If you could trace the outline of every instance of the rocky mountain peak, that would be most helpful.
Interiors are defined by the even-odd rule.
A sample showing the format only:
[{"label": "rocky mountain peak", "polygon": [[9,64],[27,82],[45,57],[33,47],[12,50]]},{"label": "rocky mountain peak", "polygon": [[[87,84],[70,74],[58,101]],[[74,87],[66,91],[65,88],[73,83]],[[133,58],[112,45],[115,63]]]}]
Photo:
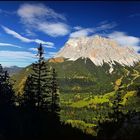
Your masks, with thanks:
[{"label": "rocky mountain peak", "polygon": [[89,58],[94,64],[98,66],[102,66],[104,62],[108,63],[112,70],[112,64],[116,64],[113,62],[116,62],[124,66],[126,65],[128,66],[132,66],[139,61],[140,61],[140,55],[136,52],[135,52],[133,48],[128,46],[122,46],[118,43],[112,39],[106,38],[96,35],[97,36],[88,37],[72,38],[67,41],[64,46],[56,55],[55,57],[60,57],[67,58],[74,61],[78,59],[79,58]]}]

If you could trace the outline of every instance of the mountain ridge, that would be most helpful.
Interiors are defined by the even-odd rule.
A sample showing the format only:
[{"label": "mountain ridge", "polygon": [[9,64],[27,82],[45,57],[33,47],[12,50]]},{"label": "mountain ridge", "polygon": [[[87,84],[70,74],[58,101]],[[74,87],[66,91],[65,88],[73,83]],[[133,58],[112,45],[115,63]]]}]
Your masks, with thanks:
[{"label": "mountain ridge", "polygon": [[9,75],[13,75],[21,71],[24,67],[20,67],[15,65],[13,66],[8,66],[10,67],[6,66],[5,65],[4,70],[8,71]]},{"label": "mountain ridge", "polygon": [[128,46],[124,46],[126,47],[120,45],[115,41],[111,39],[98,36],[93,36],[95,37],[88,37],[72,38],[68,40],[65,44],[63,48],[61,48],[59,52],[54,56],[54,58],[58,58],[61,57],[66,58],[70,60],[74,61],[80,58],[86,59],[85,60],[85,64],[88,57],[96,66],[102,66],[104,62],[105,63],[108,63],[110,66],[110,70],[109,68],[110,74],[113,70],[113,65],[115,65],[115,61],[116,62],[123,66],[133,66],[138,62],[140,61],[140,55],[134,51],[134,49]]}]

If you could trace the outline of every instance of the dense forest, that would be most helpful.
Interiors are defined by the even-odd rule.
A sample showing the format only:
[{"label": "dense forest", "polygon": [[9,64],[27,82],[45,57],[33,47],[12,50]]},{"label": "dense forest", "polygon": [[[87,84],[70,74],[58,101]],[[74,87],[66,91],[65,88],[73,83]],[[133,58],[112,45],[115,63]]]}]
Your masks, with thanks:
[{"label": "dense forest", "polygon": [[[96,109],[91,108],[83,106],[81,112],[81,106],[84,105],[79,103],[79,109],[77,104],[73,104],[69,106],[65,105],[69,103],[65,103],[61,101],[64,96],[70,97],[70,94],[61,95],[58,82],[57,73],[56,69],[45,62],[44,56],[44,52],[42,44],[39,45],[37,55],[38,61],[31,65],[32,71],[28,76],[25,82],[23,90],[23,94],[15,93],[13,86],[15,83],[11,79],[7,71],[4,70],[0,64],[0,109],[1,113],[0,118],[0,140],[23,139],[41,140],[52,139],[67,139],[71,140],[75,139],[84,140],[97,139],[101,140],[118,139],[139,139],[140,137],[139,130],[140,132],[140,126],[138,125],[140,122],[140,112],[134,107],[126,106],[122,104],[122,95],[126,92],[123,83],[123,79],[116,83],[115,88],[113,93],[111,93],[111,97],[113,94],[112,103],[110,106],[106,101],[100,106],[96,106]],[[138,101],[139,101],[140,87],[136,87],[135,95],[136,95]],[[73,100],[80,101],[82,94],[74,96]],[[89,100],[90,106],[94,105],[90,103],[90,100],[92,100],[92,94],[85,97],[91,97],[91,99],[86,99],[86,104]],[[70,119],[72,112],[75,112],[72,118],[75,118],[75,122]],[[95,122],[89,117],[97,119]],[[78,117],[79,118],[85,121],[78,121]],[[64,120],[68,120],[66,124]],[[87,125],[86,129],[83,128]],[[63,118],[60,118],[62,114]],[[77,112],[77,116],[75,115]],[[78,125],[78,127],[75,126]]]}]

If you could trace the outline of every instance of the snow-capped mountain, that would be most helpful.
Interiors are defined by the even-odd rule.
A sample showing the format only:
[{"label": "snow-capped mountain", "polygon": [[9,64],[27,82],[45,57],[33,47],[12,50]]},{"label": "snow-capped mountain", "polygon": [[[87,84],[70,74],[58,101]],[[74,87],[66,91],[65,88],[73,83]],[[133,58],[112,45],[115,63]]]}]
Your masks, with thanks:
[{"label": "snow-capped mountain", "polygon": [[88,58],[97,66],[102,66],[104,62],[108,63],[110,66],[110,72],[113,70],[112,65],[112,64],[116,64],[113,62],[116,62],[122,65],[132,66],[139,61],[140,61],[140,55],[136,52],[135,52],[133,48],[129,46],[122,46],[114,40],[108,38],[104,38],[97,35],[97,36],[92,37],[88,37],[72,38],[68,40],[64,46],[55,56],[55,58],[58,57],[63,57],[73,61],[77,60],[79,58]]}]

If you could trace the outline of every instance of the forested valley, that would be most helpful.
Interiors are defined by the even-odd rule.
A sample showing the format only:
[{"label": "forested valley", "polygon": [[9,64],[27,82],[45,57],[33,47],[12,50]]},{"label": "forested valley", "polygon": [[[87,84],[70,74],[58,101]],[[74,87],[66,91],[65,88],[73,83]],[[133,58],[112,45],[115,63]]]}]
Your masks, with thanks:
[{"label": "forested valley", "polygon": [[[9,75],[7,71],[6,72],[0,64],[0,112],[1,110],[0,119],[0,140],[23,139],[38,140],[54,139],[75,140],[95,140],[124,139],[139,139],[140,137],[139,130],[140,132],[140,125],[139,127],[140,119],[139,103],[140,101],[140,87],[136,85],[135,90],[130,90],[123,96],[125,92],[125,87],[122,79],[116,80],[114,91],[103,95],[96,96],[91,93],[73,94],[62,94],[60,91],[60,87],[58,83],[57,70],[53,67],[48,65],[43,57],[44,53],[43,49],[42,44],[39,45],[37,55],[38,61],[31,65],[31,72],[28,76],[24,84],[23,93],[16,93],[13,87],[15,83]],[[132,94],[135,95],[133,99],[131,99],[131,104],[126,105],[125,103]]]}]

